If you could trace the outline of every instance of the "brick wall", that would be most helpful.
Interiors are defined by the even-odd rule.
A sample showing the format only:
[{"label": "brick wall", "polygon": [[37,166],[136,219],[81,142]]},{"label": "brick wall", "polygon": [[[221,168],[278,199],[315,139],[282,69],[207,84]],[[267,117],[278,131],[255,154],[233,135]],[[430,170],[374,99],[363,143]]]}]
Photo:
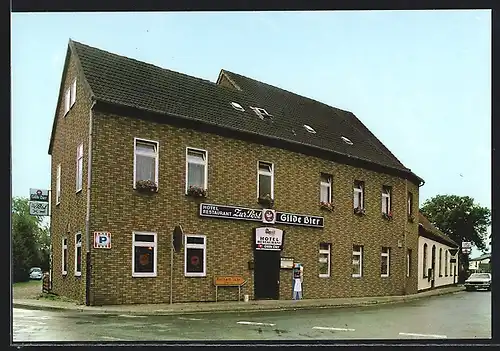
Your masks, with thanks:
[{"label": "brick wall", "polygon": [[[418,210],[418,186],[395,177],[278,149],[152,122],[94,112],[93,170],[91,217],[91,230],[103,230],[112,232],[112,249],[92,250],[92,301],[96,304],[147,303],[167,303],[170,296],[170,235],[176,225],[181,224],[185,233],[207,235],[207,277],[184,277],[184,250],[173,255],[173,302],[210,301],[215,300],[215,288],[212,283],[215,275],[241,275],[248,280],[242,292],[253,297],[253,271],[248,270],[248,261],[253,259],[252,242],[252,228],[259,226],[258,222],[202,218],[198,216],[200,201],[184,196],[186,146],[208,150],[208,198],[202,201],[215,204],[259,208],[256,199],[257,160],[273,161],[275,178],[274,190],[276,210],[280,211],[322,216],[326,219],[324,229],[282,225],[275,226],[286,231],[285,245],[281,256],[293,257],[304,265],[304,298],[325,298],[355,296],[396,295],[403,294],[406,271],[406,249],[412,249],[412,273],[405,290],[410,293],[417,292],[417,223],[408,223],[406,213],[407,190],[414,193],[414,215]],[[159,192],[146,196],[133,190],[133,163],[134,137],[159,141]],[[132,278],[132,231],[156,232],[158,236],[157,278]],[[333,174],[333,196],[336,207],[333,213],[319,209],[319,182],[320,172]],[[318,278],[319,242],[332,242],[331,278]],[[353,214],[353,183],[355,179],[365,181],[365,204],[367,211],[363,218]],[[393,186],[392,204],[394,219],[389,222],[381,218],[381,191],[383,185]],[[363,245],[363,278],[351,278],[352,244]],[[381,247],[391,247],[390,277],[380,278]],[[280,299],[291,299],[291,270],[281,270]],[[224,288],[219,290],[219,300],[236,299],[238,289]],[[74,171],[64,179],[74,185]],[[67,156],[70,163],[73,158],[71,153]],[[55,251],[55,266],[59,255]]]}]

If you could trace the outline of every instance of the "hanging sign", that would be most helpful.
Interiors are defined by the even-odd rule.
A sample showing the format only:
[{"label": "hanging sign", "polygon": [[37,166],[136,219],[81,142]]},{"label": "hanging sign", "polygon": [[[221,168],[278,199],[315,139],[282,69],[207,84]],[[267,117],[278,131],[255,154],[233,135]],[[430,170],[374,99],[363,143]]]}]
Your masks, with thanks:
[{"label": "hanging sign", "polygon": [[49,202],[49,191],[44,189],[42,189],[30,188],[30,201],[34,201]]},{"label": "hanging sign", "polygon": [[41,216],[48,216],[49,214],[49,204],[48,202],[34,201],[29,201],[29,213],[30,215]]},{"label": "hanging sign", "polygon": [[254,248],[257,250],[262,250],[281,251],[283,247],[283,239],[284,234],[283,230],[275,228],[269,227],[262,227],[260,228],[254,228],[254,235],[255,239],[254,244]]}]

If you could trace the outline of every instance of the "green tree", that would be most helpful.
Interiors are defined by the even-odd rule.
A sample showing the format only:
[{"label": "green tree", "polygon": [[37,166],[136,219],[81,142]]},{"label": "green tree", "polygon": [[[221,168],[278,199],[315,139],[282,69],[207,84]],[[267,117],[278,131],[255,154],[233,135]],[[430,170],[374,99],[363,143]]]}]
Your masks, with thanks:
[{"label": "green tree", "polygon": [[41,228],[42,217],[29,215],[29,204],[28,199],[17,197],[12,199],[12,250],[13,278],[14,282],[29,280],[29,269],[33,266],[40,266],[42,269],[48,266],[42,267],[41,266],[45,259],[45,256],[48,251],[46,247],[47,240],[51,241],[48,235],[48,228]]},{"label": "green tree", "polygon": [[[473,198],[467,196],[447,195],[438,195],[426,201],[425,201],[420,210],[424,216],[442,232],[452,239],[459,245],[464,241],[469,241],[481,251],[486,251],[487,228],[491,223],[491,213],[490,209],[474,203]],[[460,249],[459,254],[460,271],[459,274],[459,282],[463,282],[466,278],[468,266],[468,255],[462,254]]]}]

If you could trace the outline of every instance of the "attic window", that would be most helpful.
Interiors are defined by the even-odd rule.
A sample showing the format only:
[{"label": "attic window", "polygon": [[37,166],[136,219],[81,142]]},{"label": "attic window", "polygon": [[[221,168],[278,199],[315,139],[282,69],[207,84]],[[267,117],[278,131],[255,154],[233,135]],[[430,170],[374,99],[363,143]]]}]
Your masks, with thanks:
[{"label": "attic window", "polygon": [[267,112],[264,108],[256,107],[250,107],[261,119],[268,118],[272,117],[272,115]]},{"label": "attic window", "polygon": [[235,102],[231,102],[231,106],[235,109],[239,111],[245,112],[243,111],[245,111],[243,107],[239,104]]},{"label": "attic window", "polygon": [[341,136],[341,138],[345,143],[349,145],[353,145],[353,142],[349,139],[347,137]]},{"label": "attic window", "polygon": [[303,125],[306,130],[310,133],[314,134],[317,132],[310,126],[305,124]]}]

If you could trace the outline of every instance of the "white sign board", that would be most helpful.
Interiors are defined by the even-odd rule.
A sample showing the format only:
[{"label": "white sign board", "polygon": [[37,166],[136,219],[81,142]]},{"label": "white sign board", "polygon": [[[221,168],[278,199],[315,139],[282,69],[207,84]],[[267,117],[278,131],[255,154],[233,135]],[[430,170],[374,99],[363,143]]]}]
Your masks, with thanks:
[{"label": "white sign board", "polygon": [[275,228],[267,227],[263,227],[259,228],[255,228],[255,250],[266,250],[281,251],[283,244],[283,230]]},{"label": "white sign board", "polygon": [[42,189],[30,188],[30,201],[35,201],[48,202],[49,200],[49,191],[44,189]]},{"label": "white sign board", "polygon": [[469,250],[472,246],[472,243],[470,242],[462,242],[462,248],[469,248]]},{"label": "white sign board", "polygon": [[34,201],[30,201],[29,204],[29,211],[30,215],[43,216],[48,216],[49,214],[49,204],[48,202]]},{"label": "white sign board", "polygon": [[110,249],[111,247],[111,233],[109,232],[94,232],[94,248],[99,248]]}]

